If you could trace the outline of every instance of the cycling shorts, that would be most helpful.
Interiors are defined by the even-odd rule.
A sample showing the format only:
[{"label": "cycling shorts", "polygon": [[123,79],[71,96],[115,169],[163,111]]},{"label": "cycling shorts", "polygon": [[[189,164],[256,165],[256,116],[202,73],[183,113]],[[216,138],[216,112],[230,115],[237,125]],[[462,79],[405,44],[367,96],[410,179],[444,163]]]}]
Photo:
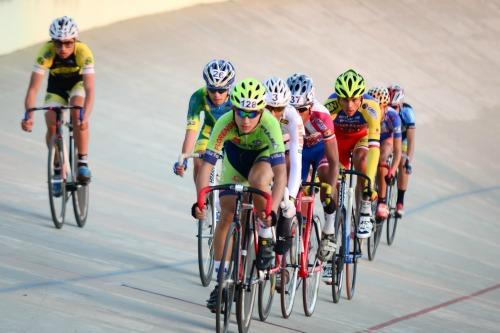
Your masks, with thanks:
[{"label": "cycling shorts", "polygon": [[350,162],[349,164],[350,156],[350,152],[359,149],[368,149],[368,134],[361,137],[357,136],[343,136],[337,135],[337,142],[338,146],[339,160],[342,166],[346,169],[350,169]]},{"label": "cycling shorts", "polygon": [[308,147],[304,147],[302,153],[302,162],[301,177],[302,181],[307,181],[308,176],[311,165],[316,171],[319,167],[320,163],[324,156],[324,141],[320,141],[320,142],[312,146]]},{"label": "cycling shorts", "polygon": [[85,97],[85,91],[83,86],[83,82],[80,77],[62,78],[54,78],[50,76],[49,78],[45,100],[45,105],[68,105],[69,100],[73,97],[78,96]]}]

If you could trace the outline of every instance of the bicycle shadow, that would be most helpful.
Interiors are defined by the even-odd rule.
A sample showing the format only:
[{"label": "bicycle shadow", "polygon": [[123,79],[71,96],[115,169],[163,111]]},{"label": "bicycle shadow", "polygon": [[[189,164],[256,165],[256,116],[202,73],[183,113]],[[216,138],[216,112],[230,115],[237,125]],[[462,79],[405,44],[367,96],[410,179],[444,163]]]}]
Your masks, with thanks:
[{"label": "bicycle shadow", "polygon": [[[52,220],[49,214],[44,214],[40,212],[27,210],[20,207],[14,206],[4,203],[0,203],[0,211],[5,221],[29,223],[29,224],[41,226],[42,225],[36,221],[45,221],[51,223],[46,225],[44,223],[43,226],[53,227]],[[9,218],[9,214],[13,216],[13,218]]]}]

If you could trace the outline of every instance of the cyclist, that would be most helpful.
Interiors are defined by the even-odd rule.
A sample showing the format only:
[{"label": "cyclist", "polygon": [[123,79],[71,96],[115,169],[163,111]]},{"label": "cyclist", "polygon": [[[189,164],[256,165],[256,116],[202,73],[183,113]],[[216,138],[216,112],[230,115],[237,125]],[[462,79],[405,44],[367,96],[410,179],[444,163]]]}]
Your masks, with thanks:
[{"label": "cyclist", "polygon": [[399,85],[395,84],[388,88],[391,100],[390,104],[400,115],[402,126],[402,156],[399,168],[400,171],[398,175],[398,195],[396,209],[396,214],[400,219],[404,214],[404,197],[408,184],[409,176],[412,172],[412,164],[415,146],[415,133],[416,129],[415,122],[415,114],[411,105],[403,102],[405,94],[402,88]]},{"label": "cyclist", "polygon": [[289,200],[284,200],[281,209],[281,213],[278,221],[275,251],[279,254],[284,254],[289,248],[291,244],[290,224],[292,219],[296,214],[295,203],[295,199],[299,190],[301,183],[302,152],[303,146],[304,128],[302,119],[293,106],[289,105],[291,93],[286,83],[283,79],[276,77],[272,77],[264,82],[266,89],[266,107],[276,118],[280,122],[285,148],[285,155],[287,166]]},{"label": "cyclist", "polygon": [[[230,97],[233,111],[225,114],[216,122],[205,151],[196,182],[197,192],[209,184],[210,172],[224,149],[223,169],[221,184],[236,183],[248,184],[263,191],[268,191],[273,181],[272,195],[273,203],[271,216],[264,216],[265,199],[258,196],[254,197],[254,203],[258,216],[259,232],[259,249],[256,262],[258,269],[264,270],[270,267],[274,257],[271,223],[276,221],[276,213],[282,199],[287,180],[286,176],[285,151],[279,122],[268,112],[264,112],[266,89],[262,83],[251,77],[237,83],[232,89]],[[235,199],[231,192],[220,193],[221,218],[214,235],[214,257],[216,270],[225,268],[219,268],[226,235],[233,218]],[[218,288],[217,285],[210,295],[207,306],[211,311],[215,313]],[[192,214],[195,218],[203,219],[205,213],[194,204],[192,208]]]},{"label": "cyclist", "polygon": [[[193,151],[193,147],[195,153],[202,153],[206,148],[211,132],[216,121],[224,114],[231,110],[231,102],[229,96],[229,90],[234,82],[235,78],[235,70],[233,66],[229,61],[223,60],[212,60],[203,68],[203,78],[205,82],[205,87],[200,88],[192,94],[189,103],[185,136],[182,147],[182,154],[189,154]],[[176,161],[173,168],[174,173],[180,176],[183,176],[188,165],[187,158],[180,163]],[[193,176],[195,181],[202,161],[201,158],[195,158]],[[204,119],[198,138],[196,140],[196,134],[200,126],[200,116],[203,111]]]},{"label": "cyclist", "polygon": [[325,104],[332,117],[337,138],[340,162],[344,168],[349,168],[349,158],[352,150],[352,159],[355,169],[367,175],[371,179],[372,189],[364,186],[363,182],[358,182],[356,187],[357,197],[360,198],[361,190],[363,193],[361,199],[360,218],[357,233],[358,238],[369,238],[372,230],[371,215],[371,201],[376,199],[377,194],[373,187],[379,158],[380,122],[380,108],[377,102],[370,96],[365,93],[365,82],[363,77],[354,70],[350,69],[336,77],[335,92],[329,96]]},{"label": "cyclist", "polygon": [[[401,157],[401,121],[398,113],[393,108],[388,106],[390,99],[387,87],[372,87],[367,93],[379,102],[382,117],[381,124],[380,147],[380,155],[377,180],[378,182],[378,203],[376,213],[376,217],[383,220],[387,219],[389,212],[387,205],[386,199],[387,181],[391,181],[395,175],[399,165]],[[392,162],[390,166],[386,162],[391,154],[393,154]]]},{"label": "cyclist", "polygon": [[[71,110],[75,140],[78,151],[78,181],[85,184],[89,182],[92,176],[87,163],[89,135],[89,119],[92,112],[94,100],[94,56],[87,45],[78,40],[79,32],[78,26],[72,18],[67,15],[54,19],[49,29],[50,41],[44,43],[37,55],[34,68],[31,77],[25,100],[25,110],[35,107],[36,100],[45,72],[49,71],[49,75],[45,101],[45,106],[59,106],[72,105],[82,107],[85,112],[82,120],[80,121],[79,110]],[[46,138],[47,146],[56,130],[56,115],[54,111],[46,111],[45,118],[47,127]],[[31,132],[34,118],[32,112],[29,112],[28,119],[21,122],[21,126],[24,131]],[[56,182],[53,186],[55,195],[61,192],[61,184]],[[61,169],[59,165],[55,165],[55,176],[60,175]]]},{"label": "cyclist", "polygon": [[[302,159],[302,168],[301,177],[302,181],[306,181],[309,175],[310,168],[317,169],[318,176],[321,182],[329,183],[334,190],[338,177],[339,163],[337,142],[332,121],[327,109],[315,98],[315,92],[313,81],[309,76],[302,74],[294,74],[288,78],[287,82],[292,94],[291,103],[298,111],[303,121],[305,129],[304,144]],[[317,255],[320,260],[324,261],[328,260],[336,249],[336,245],[334,241],[335,225],[334,227],[335,214],[335,194],[327,196],[322,189],[320,194],[320,198],[323,205],[325,217],[325,222],[322,228],[322,237],[319,250]]]}]

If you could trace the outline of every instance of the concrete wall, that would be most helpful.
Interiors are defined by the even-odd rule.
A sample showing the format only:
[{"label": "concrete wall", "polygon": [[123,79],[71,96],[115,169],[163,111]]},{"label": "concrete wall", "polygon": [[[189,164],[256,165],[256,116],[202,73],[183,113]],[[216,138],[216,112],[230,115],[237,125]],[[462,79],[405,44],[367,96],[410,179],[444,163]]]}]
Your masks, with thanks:
[{"label": "concrete wall", "polygon": [[0,0],[0,47],[0,55],[6,54],[48,39],[48,29],[51,22],[55,17],[66,15],[73,16],[81,30],[102,26],[126,19],[178,9],[198,4],[220,2],[224,0]]}]

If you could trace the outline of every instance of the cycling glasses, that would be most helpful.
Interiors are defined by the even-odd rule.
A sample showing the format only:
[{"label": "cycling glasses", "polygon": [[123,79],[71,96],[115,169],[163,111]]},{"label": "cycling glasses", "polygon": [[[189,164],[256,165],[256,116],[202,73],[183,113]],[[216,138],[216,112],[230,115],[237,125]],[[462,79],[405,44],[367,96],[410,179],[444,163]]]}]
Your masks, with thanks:
[{"label": "cycling glasses", "polygon": [[63,48],[61,47],[69,48],[73,46],[75,42],[74,40],[60,41],[62,40],[52,40],[56,48]]},{"label": "cycling glasses", "polygon": [[216,92],[220,94],[226,93],[229,90],[225,88],[217,88],[207,87],[207,91],[213,94],[217,93]]},{"label": "cycling glasses", "polygon": [[298,107],[296,108],[299,113],[302,113],[308,111],[310,108],[310,106],[301,106],[303,107]]},{"label": "cycling glasses", "polygon": [[246,117],[252,119],[253,119],[260,115],[263,112],[254,110],[252,111],[248,111],[234,107],[234,110],[237,115],[241,118],[245,118]]}]

